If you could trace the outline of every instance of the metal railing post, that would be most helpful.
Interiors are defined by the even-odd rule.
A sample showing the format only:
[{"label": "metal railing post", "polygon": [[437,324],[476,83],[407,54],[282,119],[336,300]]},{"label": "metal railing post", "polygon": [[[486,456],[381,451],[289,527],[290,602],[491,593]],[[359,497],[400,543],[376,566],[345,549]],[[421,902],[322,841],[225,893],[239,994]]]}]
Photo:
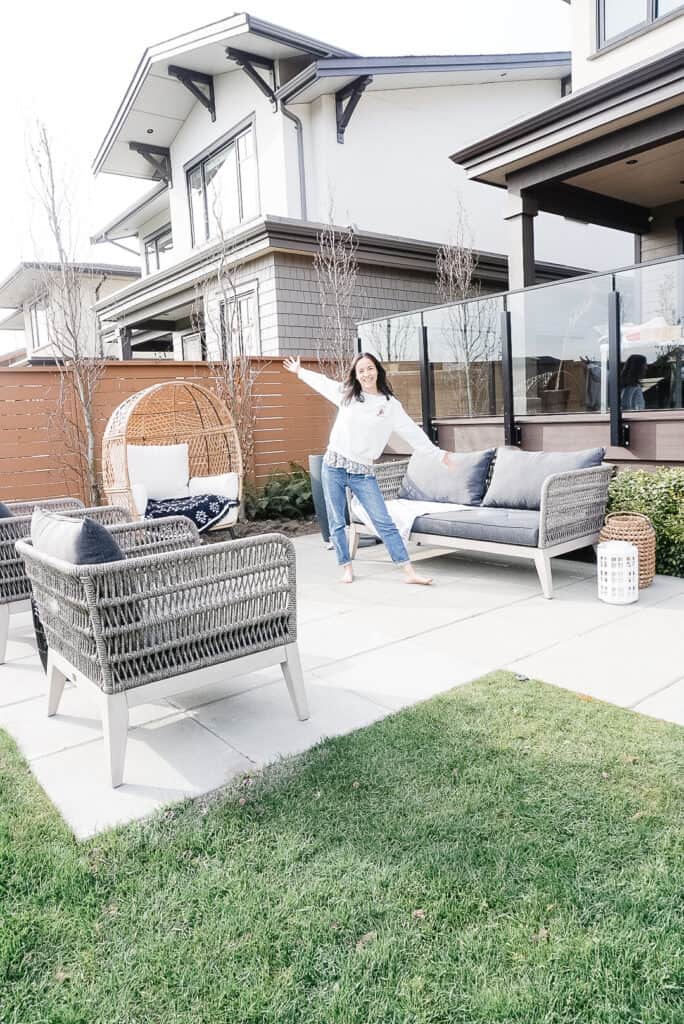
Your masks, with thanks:
[{"label": "metal railing post", "polygon": [[421,317],[421,324],[419,330],[419,353],[422,423],[424,432],[434,442],[437,434],[433,423],[434,413],[434,390],[430,370],[428,347],[428,330]]},{"label": "metal railing post", "polygon": [[609,352],[608,375],[608,393],[610,416],[610,446],[628,448],[630,444],[630,429],[629,424],[624,422],[622,417],[620,376],[621,368],[620,293],[614,289],[608,296],[608,330]]},{"label": "metal railing post", "polygon": [[510,311],[502,310],[500,317],[500,326],[502,346],[502,382],[504,425],[504,442],[506,446],[521,446],[521,428],[515,424],[513,394],[512,354],[511,337],[511,320]]}]

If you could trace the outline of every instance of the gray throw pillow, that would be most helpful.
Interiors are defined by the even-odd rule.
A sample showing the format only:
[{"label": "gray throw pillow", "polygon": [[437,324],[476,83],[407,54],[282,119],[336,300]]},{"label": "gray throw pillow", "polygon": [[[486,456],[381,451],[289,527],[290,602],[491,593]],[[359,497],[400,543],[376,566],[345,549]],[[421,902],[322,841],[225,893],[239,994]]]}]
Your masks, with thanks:
[{"label": "gray throw pillow", "polygon": [[126,557],[115,539],[103,525],[89,518],[78,519],[51,513],[37,508],[33,513],[31,525],[31,537],[35,550],[73,564],[98,564],[122,560]]},{"label": "gray throw pillow", "polygon": [[605,452],[604,447],[572,452],[529,452],[511,448],[498,448],[491,482],[482,502],[483,506],[525,510],[536,510],[540,508],[542,486],[546,478],[553,474],[601,465]]},{"label": "gray throw pillow", "polygon": [[6,504],[0,501],[0,519],[7,518],[12,518],[13,514]]},{"label": "gray throw pillow", "polygon": [[436,458],[417,452],[411,458],[399,491],[399,497],[415,500],[441,502],[470,505],[479,505],[485,492],[488,472],[496,449],[488,449],[483,451],[459,453],[449,453],[451,468],[447,468]]}]

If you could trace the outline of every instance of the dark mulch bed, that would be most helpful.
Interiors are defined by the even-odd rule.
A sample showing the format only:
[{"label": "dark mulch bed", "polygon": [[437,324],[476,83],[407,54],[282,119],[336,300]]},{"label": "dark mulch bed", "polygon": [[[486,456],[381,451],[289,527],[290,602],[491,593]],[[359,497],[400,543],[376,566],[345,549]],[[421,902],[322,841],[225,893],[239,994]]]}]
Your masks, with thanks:
[{"label": "dark mulch bed", "polygon": [[[317,520],[313,515],[299,519],[283,519],[279,518],[259,520],[240,521],[232,528],[235,539],[251,536],[256,536],[275,532],[284,534],[289,537],[294,537],[317,533],[319,529]],[[203,542],[218,542],[229,539],[229,531],[216,530],[203,535]]]}]

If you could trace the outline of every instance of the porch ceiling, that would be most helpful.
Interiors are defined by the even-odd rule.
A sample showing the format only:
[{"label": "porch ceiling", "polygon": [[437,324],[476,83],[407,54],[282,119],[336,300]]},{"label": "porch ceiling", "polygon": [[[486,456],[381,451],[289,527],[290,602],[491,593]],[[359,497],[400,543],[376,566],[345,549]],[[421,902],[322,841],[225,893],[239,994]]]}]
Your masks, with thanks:
[{"label": "porch ceiling", "polygon": [[645,207],[649,209],[684,199],[684,138],[663,145],[654,147],[627,158],[621,157],[598,168],[565,179],[567,183],[601,194]]}]

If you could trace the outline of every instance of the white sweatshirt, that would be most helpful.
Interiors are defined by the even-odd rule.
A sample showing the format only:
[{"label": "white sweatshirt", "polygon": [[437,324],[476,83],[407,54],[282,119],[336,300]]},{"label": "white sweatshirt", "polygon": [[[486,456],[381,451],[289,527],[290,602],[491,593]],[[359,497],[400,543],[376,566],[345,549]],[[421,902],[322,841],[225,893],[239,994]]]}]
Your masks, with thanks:
[{"label": "white sweatshirt", "polygon": [[322,374],[300,368],[297,374],[300,380],[335,404],[339,410],[329,438],[329,449],[350,460],[369,466],[383,453],[392,433],[396,433],[415,451],[420,451],[441,459],[444,453],[432,443],[423,431],[407,414],[398,400],[392,396],[365,394],[363,403],[354,399],[347,405],[342,404],[344,386]]}]

